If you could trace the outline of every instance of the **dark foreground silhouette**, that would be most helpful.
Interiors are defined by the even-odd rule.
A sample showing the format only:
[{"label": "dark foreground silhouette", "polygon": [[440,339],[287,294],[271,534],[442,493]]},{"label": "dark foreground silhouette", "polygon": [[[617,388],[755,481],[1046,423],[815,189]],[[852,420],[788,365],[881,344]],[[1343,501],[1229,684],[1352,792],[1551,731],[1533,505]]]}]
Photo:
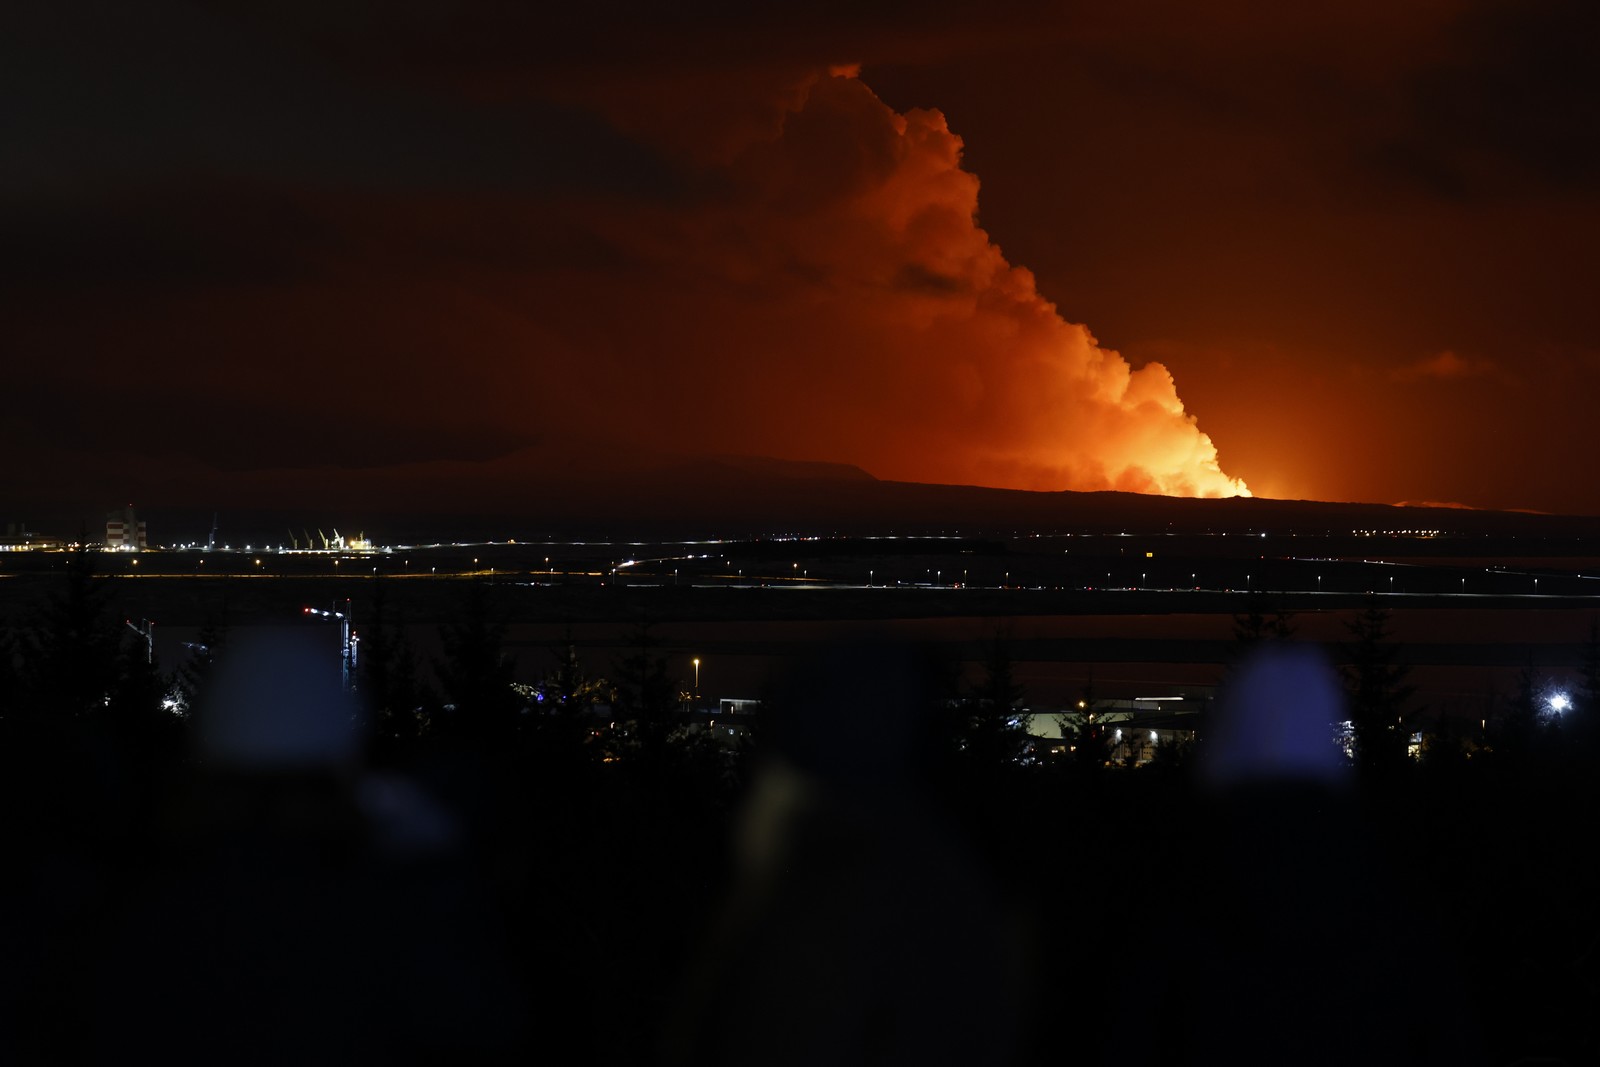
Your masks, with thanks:
[{"label": "dark foreground silhouette", "polygon": [[481,682],[507,666],[492,626],[461,626],[456,699],[448,706],[393,670],[376,707],[370,676],[354,704],[341,692],[335,661],[301,632],[242,635],[189,675],[195,702],[187,718],[162,710],[153,665],[64,624],[93,605],[65,600],[53,631],[42,621],[0,660],[0,753],[9,877],[0,886],[0,1062],[103,1062],[153,1054],[171,1062],[958,1063],[1429,1063],[1594,1062],[1590,1008],[1600,992],[1587,828],[1597,809],[1591,738],[1574,717],[1559,738],[1540,726],[1497,748],[1457,749],[1367,772],[1349,765],[1322,728],[1343,715],[1344,688],[1314,656],[1275,642],[1237,671],[1197,751],[1134,769],[1016,749],[1003,725],[1018,694],[997,654],[976,691],[915,650],[871,646],[840,650],[803,665],[731,747],[675,717],[676,690],[644,632],[604,687],[562,649],[539,703]]}]

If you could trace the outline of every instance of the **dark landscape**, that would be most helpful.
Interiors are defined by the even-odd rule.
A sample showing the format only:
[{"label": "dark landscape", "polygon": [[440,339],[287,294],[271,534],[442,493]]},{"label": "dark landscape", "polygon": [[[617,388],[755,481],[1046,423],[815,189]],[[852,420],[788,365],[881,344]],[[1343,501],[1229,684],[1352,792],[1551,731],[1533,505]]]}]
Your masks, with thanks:
[{"label": "dark landscape", "polygon": [[1259,1064],[1563,1067],[1600,1063],[1600,880],[1590,854],[1600,805],[1600,339],[1592,289],[1600,271],[1600,5],[1572,0],[1403,0],[1388,4],[985,3],[589,5],[75,0],[12,5],[0,23],[0,688],[0,1064]]},{"label": "dark landscape", "polygon": [[[1500,1062],[1594,1051],[1583,1008],[1595,989],[1594,941],[1579,935],[1594,882],[1579,842],[1594,804],[1600,604],[1590,574],[1600,521],[1569,517],[1251,501],[1210,503],[1078,494],[1003,494],[988,523],[935,525],[890,490],[837,529],[787,516],[781,533],[718,538],[680,513],[646,517],[631,540],[539,539],[529,517],[494,541],[305,550],[277,545],[14,552],[4,557],[8,784],[16,808],[53,813],[10,829],[29,876],[14,885],[13,1050],[98,1060],[114,1027],[191,1057],[228,1043],[224,1030],[273,1004],[298,1019],[255,1047],[269,1060],[307,1043],[366,1054],[404,1036],[410,1054],[499,1062],[558,1049],[569,1063],[764,1061],[776,1034],[881,1017],[883,992],[837,1003],[793,936],[815,922],[833,960],[905,991],[933,984],[895,1012],[906,1048],[943,1033],[934,1061],[1054,1061],[1169,1062],[1155,1045],[1129,1052],[1118,1027],[1187,1049],[1255,1047],[1223,1026],[1233,996],[1284,997],[1259,985],[1251,938],[1296,930],[1284,967],[1300,997],[1251,1038],[1265,1053],[1303,1028],[1367,1012],[1328,1062],[1405,1047],[1397,1062]],[[1213,705],[1252,650],[1277,644],[1325,647],[1351,703],[1375,701],[1341,778],[1306,778],[1290,770],[1222,789],[1205,775]],[[363,723],[358,744],[285,762],[208,755],[204,718],[214,658],[272,633],[294,634],[306,685],[346,686]],[[272,935],[298,993],[250,980],[233,995],[200,983],[228,951],[259,954],[286,892],[299,893],[296,926]],[[740,827],[769,818],[803,820],[762,847],[799,849],[770,884]],[[371,990],[326,1020],[299,1006],[329,967]],[[445,964],[481,993],[464,1003],[432,977],[391,991],[378,970]],[[408,809],[361,807],[376,781],[415,792]],[[1189,970],[1216,951],[1229,957],[1230,993]],[[939,1029],[944,997],[976,1013],[957,1038]],[[135,966],[163,993],[105,998]],[[349,613],[360,654],[349,662],[339,623],[306,610]],[[205,1026],[173,1016],[172,989],[205,1008]],[[854,851],[879,834],[899,859],[867,864]],[[170,910],[205,885],[228,909]],[[472,922],[428,914],[470,892]],[[957,502],[974,490],[906,487]],[[1161,740],[1128,746],[1124,728]]]}]

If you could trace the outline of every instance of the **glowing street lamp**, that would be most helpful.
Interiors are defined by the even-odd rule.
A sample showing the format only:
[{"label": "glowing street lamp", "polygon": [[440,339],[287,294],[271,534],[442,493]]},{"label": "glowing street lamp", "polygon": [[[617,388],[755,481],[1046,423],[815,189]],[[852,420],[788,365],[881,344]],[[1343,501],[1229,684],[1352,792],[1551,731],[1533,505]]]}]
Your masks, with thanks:
[{"label": "glowing street lamp", "polygon": [[694,676],[694,684],[696,697],[699,697],[700,685],[700,669],[701,661],[699,657],[693,658]]}]

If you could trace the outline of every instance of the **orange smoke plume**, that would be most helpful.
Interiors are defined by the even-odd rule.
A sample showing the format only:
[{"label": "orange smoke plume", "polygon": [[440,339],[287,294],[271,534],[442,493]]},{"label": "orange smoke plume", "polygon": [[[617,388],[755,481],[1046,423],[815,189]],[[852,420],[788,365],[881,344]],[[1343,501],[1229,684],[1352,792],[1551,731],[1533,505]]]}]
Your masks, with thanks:
[{"label": "orange smoke plume", "polygon": [[895,113],[849,70],[806,80],[772,123],[752,125],[745,143],[700,164],[716,171],[718,193],[692,211],[609,217],[607,239],[655,261],[675,282],[648,295],[636,292],[635,314],[650,324],[648,334],[613,344],[649,343],[664,373],[637,382],[658,400],[675,395],[715,412],[714,418],[673,425],[674,438],[695,447],[857,463],[883,478],[1047,490],[1121,490],[1180,495],[1249,495],[1244,483],[1221,470],[1216,447],[1185,410],[1167,368],[1155,362],[1136,368],[1061,316],[1026,269],[1011,265],[977,221],[979,179],[961,167],[962,142],[934,109]]}]

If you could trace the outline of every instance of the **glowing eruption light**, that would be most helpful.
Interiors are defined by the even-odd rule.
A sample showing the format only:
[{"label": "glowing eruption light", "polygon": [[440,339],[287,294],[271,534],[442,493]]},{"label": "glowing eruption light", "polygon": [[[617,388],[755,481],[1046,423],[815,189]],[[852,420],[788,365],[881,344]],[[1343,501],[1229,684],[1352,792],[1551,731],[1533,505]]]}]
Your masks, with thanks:
[{"label": "glowing eruption light", "polygon": [[[649,298],[648,315],[672,320],[677,374],[633,378],[642,395],[671,394],[675,380],[695,382],[695,400],[720,405],[715,425],[673,432],[692,446],[775,455],[856,463],[882,478],[1044,490],[1117,490],[1197,496],[1249,495],[1244,483],[1221,470],[1216,447],[1186,411],[1167,368],[1155,362],[1137,368],[1061,316],[1026,269],[1011,265],[977,222],[979,180],[961,167],[962,142],[934,109],[896,113],[846,68],[808,78],[775,107],[773,120],[711,158],[701,146],[672,145],[698,166],[723,173],[722,194],[692,213],[635,217],[613,223],[607,239],[646,249],[675,289]],[[648,341],[659,354],[663,330]]]}]

